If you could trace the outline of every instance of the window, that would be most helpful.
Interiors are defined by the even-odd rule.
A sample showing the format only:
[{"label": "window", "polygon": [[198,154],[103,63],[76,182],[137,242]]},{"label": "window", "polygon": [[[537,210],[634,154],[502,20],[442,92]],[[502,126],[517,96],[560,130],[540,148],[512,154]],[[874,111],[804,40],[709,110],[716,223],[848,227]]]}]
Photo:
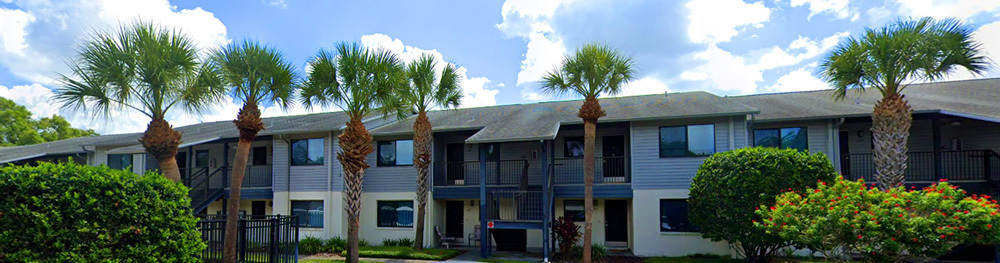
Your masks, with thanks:
[{"label": "window", "polygon": [[583,157],[585,148],[584,143],[584,137],[565,137],[565,144],[564,157]]},{"label": "window", "polygon": [[315,139],[292,140],[292,165],[322,165],[324,162],[324,138],[317,138]]},{"label": "window", "polygon": [[378,209],[377,215],[378,221],[377,227],[402,227],[409,228],[413,226],[413,201],[377,201]]},{"label": "window", "polygon": [[783,149],[790,149],[807,150],[808,148],[807,131],[805,127],[792,127],[792,128],[758,129],[754,131],[754,146],[771,147]]},{"label": "window", "polygon": [[680,126],[660,127],[659,134],[659,149],[661,158],[670,157],[706,156],[715,153],[715,143],[714,124],[707,124],[703,125],[694,125]]},{"label": "window", "polygon": [[298,215],[300,227],[323,228],[323,201],[292,201],[292,215]]},{"label": "window", "polygon": [[108,157],[108,164],[107,164],[110,168],[117,169],[128,169],[132,167],[133,156],[130,154],[109,154]]},{"label": "window", "polygon": [[688,215],[687,200],[683,199],[660,199],[660,232],[695,232],[699,231],[699,228],[688,221]]},{"label": "window", "polygon": [[564,200],[564,217],[569,218],[576,222],[581,222],[585,221],[585,209],[583,200]]},{"label": "window", "polygon": [[254,147],[252,150],[252,165],[266,165],[267,163],[267,156],[268,156],[266,147]]},{"label": "window", "polygon": [[195,154],[195,167],[201,168],[208,167],[209,165],[209,159],[210,159],[208,150],[197,150]]},{"label": "window", "polygon": [[377,143],[378,151],[377,166],[413,165],[413,140],[398,140],[396,141],[380,141]]},{"label": "window", "polygon": [[500,160],[499,149],[498,144],[494,143],[489,143],[487,144],[481,144],[481,149],[485,150],[486,158],[487,161],[498,161]]}]

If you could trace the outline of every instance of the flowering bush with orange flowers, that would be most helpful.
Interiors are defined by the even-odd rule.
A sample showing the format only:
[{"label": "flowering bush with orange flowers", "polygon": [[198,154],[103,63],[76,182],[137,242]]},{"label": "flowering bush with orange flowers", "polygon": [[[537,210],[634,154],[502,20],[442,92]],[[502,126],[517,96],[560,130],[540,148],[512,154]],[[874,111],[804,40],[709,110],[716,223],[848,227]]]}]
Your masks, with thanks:
[{"label": "flowering bush with orange flowers", "polygon": [[946,254],[954,246],[964,243],[991,244],[1000,243],[1000,218],[997,202],[988,196],[970,195],[953,185],[943,181],[919,190],[900,187],[883,190],[867,185],[862,181],[849,181],[839,177],[834,183],[820,182],[816,187],[800,193],[786,192],[779,196],[773,206],[762,206],[756,213],[762,217],[762,222],[754,222],[755,226],[764,228],[769,233],[775,233],[799,246],[823,253],[827,258],[839,258],[845,253],[859,253],[876,262],[900,261],[911,256],[933,258]]}]

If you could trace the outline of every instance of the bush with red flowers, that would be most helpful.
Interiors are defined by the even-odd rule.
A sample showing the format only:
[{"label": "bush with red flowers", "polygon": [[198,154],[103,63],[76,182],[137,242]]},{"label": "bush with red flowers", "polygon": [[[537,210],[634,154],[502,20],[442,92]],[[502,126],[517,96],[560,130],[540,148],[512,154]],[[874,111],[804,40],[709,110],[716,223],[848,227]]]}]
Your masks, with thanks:
[{"label": "bush with red flowers", "polygon": [[965,191],[946,182],[940,182],[919,190],[900,187],[883,190],[867,185],[862,181],[849,181],[839,178],[832,183],[821,182],[817,186],[801,193],[787,192],[779,196],[773,206],[762,206],[757,212],[763,220],[754,224],[793,242],[798,246],[820,252],[829,258],[838,258],[844,253],[858,253],[873,261],[880,262],[900,261],[909,256],[935,258],[947,253],[956,245],[964,243],[991,244],[1000,243],[1000,230],[993,225],[1000,225],[997,202],[988,196],[967,195]]}]

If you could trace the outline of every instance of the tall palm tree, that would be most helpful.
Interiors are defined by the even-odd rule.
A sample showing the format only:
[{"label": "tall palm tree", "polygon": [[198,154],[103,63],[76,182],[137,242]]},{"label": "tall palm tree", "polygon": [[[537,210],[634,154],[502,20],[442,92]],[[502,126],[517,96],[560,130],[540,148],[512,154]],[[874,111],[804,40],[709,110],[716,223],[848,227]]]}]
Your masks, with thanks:
[{"label": "tall palm tree", "polygon": [[871,129],[874,143],[874,160],[876,168],[876,179],[883,189],[903,185],[907,158],[907,143],[912,122],[912,110],[902,93],[909,83],[916,81],[933,81],[946,76],[960,66],[978,75],[988,67],[988,58],[983,55],[979,44],[972,40],[972,30],[962,25],[960,21],[953,19],[936,20],[928,17],[917,20],[898,21],[878,29],[867,29],[865,34],[859,38],[851,38],[842,43],[825,58],[821,66],[824,79],[833,85],[835,99],[844,99],[849,89],[859,92],[874,88],[883,96],[875,105],[872,116],[873,124]]},{"label": "tall palm tree", "polygon": [[373,152],[372,137],[362,122],[363,118],[371,114],[380,114],[384,117],[391,115],[404,116],[402,104],[394,92],[406,86],[405,69],[402,62],[395,53],[382,49],[367,49],[356,44],[341,43],[336,46],[337,56],[322,49],[309,64],[308,78],[301,88],[301,95],[304,106],[310,107],[317,105],[335,105],[345,112],[349,119],[345,128],[338,137],[341,150],[337,156],[344,169],[346,211],[348,215],[348,263],[358,263],[359,218],[364,171],[370,166],[366,162],[366,156]]},{"label": "tall palm tree", "polygon": [[426,114],[429,109],[436,107],[448,108],[458,106],[462,97],[459,77],[455,66],[449,63],[445,66],[439,76],[436,71],[437,63],[434,57],[424,53],[419,59],[408,64],[406,68],[406,76],[410,85],[409,89],[403,89],[398,93],[405,106],[417,113],[417,117],[413,124],[414,136],[414,165],[417,171],[417,217],[414,247],[419,250],[424,247],[423,240],[427,198],[429,189],[428,180],[428,169],[431,162],[432,128]]},{"label": "tall palm tree", "polygon": [[210,61],[213,70],[218,73],[225,86],[231,87],[230,94],[236,101],[242,101],[243,105],[233,122],[239,132],[239,137],[230,185],[231,189],[228,205],[224,247],[224,262],[236,263],[236,246],[238,215],[241,196],[241,188],[247,166],[251,145],[258,133],[265,128],[259,108],[261,104],[277,105],[285,109],[295,87],[295,76],[291,64],[287,62],[277,50],[248,40],[238,44],[231,44],[215,52]]},{"label": "tall palm tree", "polygon": [[606,116],[605,112],[599,104],[598,97],[604,94],[615,95],[621,93],[623,85],[634,79],[636,73],[632,59],[619,51],[606,45],[592,44],[586,44],[564,59],[561,66],[546,74],[541,81],[543,91],[550,93],[574,93],[584,97],[584,101],[577,115],[583,120],[585,133],[584,142],[585,221],[583,239],[583,262],[591,263],[593,199],[593,188],[595,164],[595,148],[596,124],[599,118]]},{"label": "tall palm tree", "polygon": [[181,180],[175,156],[183,135],[174,129],[165,119],[169,110],[180,107],[191,113],[203,112],[224,95],[225,90],[211,70],[200,62],[198,50],[190,39],[180,32],[142,22],[136,22],[129,25],[122,25],[117,32],[95,32],[90,40],[80,47],[79,55],[69,64],[73,77],[63,75],[59,79],[62,85],[56,92],[55,98],[66,108],[74,110],[91,110],[109,117],[118,110],[129,109],[143,114],[151,119],[140,141],[148,153],[157,159],[165,177],[175,181]]}]

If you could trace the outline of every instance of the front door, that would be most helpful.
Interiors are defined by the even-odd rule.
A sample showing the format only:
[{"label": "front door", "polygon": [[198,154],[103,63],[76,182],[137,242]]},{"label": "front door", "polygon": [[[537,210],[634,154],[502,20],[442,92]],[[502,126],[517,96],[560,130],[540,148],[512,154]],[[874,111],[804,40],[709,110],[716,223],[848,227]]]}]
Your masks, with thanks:
[{"label": "front door", "polygon": [[465,174],[464,151],[464,144],[460,143],[452,143],[446,145],[446,167],[447,181],[449,185],[464,185]]},{"label": "front door", "polygon": [[628,242],[628,204],[627,200],[605,200],[605,218],[606,226],[605,224],[606,242]]},{"label": "front door", "polygon": [[625,137],[620,135],[616,136],[604,136],[602,139],[602,162],[603,182],[625,182],[625,176],[627,172],[625,154]]},{"label": "front door", "polygon": [[265,205],[266,207],[266,201],[252,201],[252,208],[251,215],[264,215],[266,214],[266,210]]},{"label": "front door", "polygon": [[463,238],[464,230],[464,201],[446,201],[446,224],[445,235],[448,237]]},{"label": "front door", "polygon": [[839,146],[841,166],[841,172],[846,178],[850,178],[850,163],[849,136],[849,132],[841,131],[839,134]]}]

